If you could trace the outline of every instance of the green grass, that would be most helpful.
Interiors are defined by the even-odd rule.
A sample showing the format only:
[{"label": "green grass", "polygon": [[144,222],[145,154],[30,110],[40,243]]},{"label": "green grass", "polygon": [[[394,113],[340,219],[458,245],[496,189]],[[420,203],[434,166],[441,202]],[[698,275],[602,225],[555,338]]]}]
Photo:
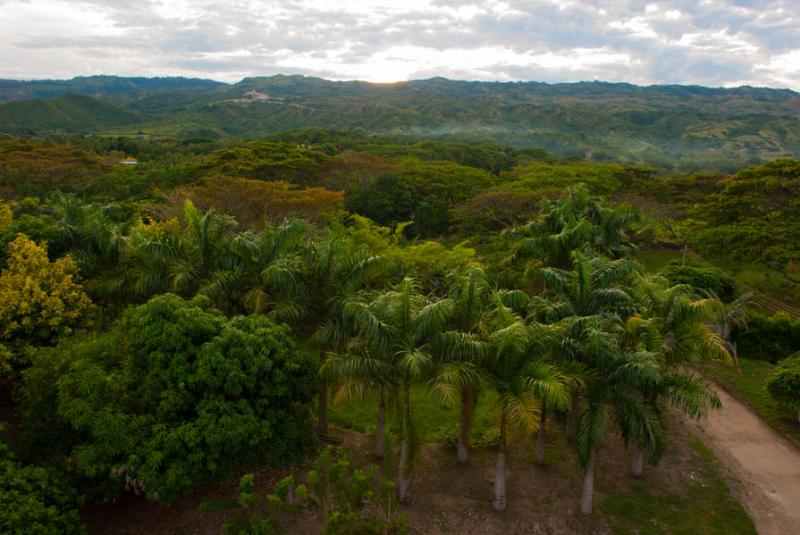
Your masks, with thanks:
[{"label": "green grass", "polygon": [[766,378],[775,366],[767,362],[747,359],[740,359],[742,374],[738,374],[734,367],[715,363],[704,366],[703,370],[708,377],[715,381],[732,394],[746,403],[774,429],[800,442],[800,425],[797,421],[797,416],[795,412],[781,406],[770,396],[765,386]]},{"label": "green grass", "polygon": [[[766,294],[793,307],[800,307],[800,285],[789,282],[775,269],[761,264],[753,263],[744,263],[720,257],[704,259],[718,268],[741,284]],[[678,249],[644,249],[636,258],[649,273],[657,273],[675,260],[680,261],[682,257],[682,251]],[[698,265],[689,258],[689,264]]]},{"label": "green grass", "polygon": [[[414,421],[419,438],[423,443],[441,441],[447,437],[456,437],[458,432],[459,408],[457,404],[450,406],[444,405],[439,396],[423,385],[417,385],[411,389],[411,399]],[[348,400],[332,405],[329,414],[330,423],[336,426],[370,434],[374,434],[377,417],[377,399]],[[472,429],[472,439],[480,441],[487,437],[491,436],[497,424],[496,414],[493,408],[494,396],[489,393],[482,393],[477,403]],[[387,419],[390,426],[393,419],[390,414]]]},{"label": "green grass", "polygon": [[656,273],[658,272],[668,265],[674,260],[680,260],[682,254],[680,250],[662,249],[653,249],[651,250],[643,250],[636,258],[644,267],[649,273]]},{"label": "green grass", "polygon": [[602,508],[614,533],[625,534],[722,534],[731,535],[756,533],[755,527],[744,509],[732,495],[726,484],[717,473],[715,458],[709,449],[694,437],[690,437],[690,445],[700,455],[696,465],[702,482],[688,484],[683,494],[660,492],[642,484],[636,485],[630,492],[606,495]]},{"label": "green grass", "polygon": [[239,502],[231,498],[225,498],[225,499],[202,501],[198,507],[201,512],[206,513],[217,513],[229,511],[235,509],[239,506]]},{"label": "green grass", "polygon": [[[745,510],[731,494],[726,484],[717,474],[715,457],[698,439],[689,436],[692,447],[697,453],[690,462],[696,463],[692,471],[699,476],[696,480],[685,482],[681,494],[663,492],[640,484],[626,492],[607,491],[602,507],[602,511],[614,533],[727,534],[756,534],[755,529]],[[422,443],[453,439],[458,435],[458,406],[445,407],[438,397],[422,384],[412,388],[412,402],[416,426]],[[332,407],[329,414],[331,424],[366,433],[374,433],[377,410],[377,400],[353,400],[339,403]],[[495,399],[489,394],[482,394],[477,406],[472,431],[473,446],[488,447],[496,435],[497,417],[493,406]],[[549,433],[547,455],[547,464],[565,463],[572,449],[561,433]]]}]

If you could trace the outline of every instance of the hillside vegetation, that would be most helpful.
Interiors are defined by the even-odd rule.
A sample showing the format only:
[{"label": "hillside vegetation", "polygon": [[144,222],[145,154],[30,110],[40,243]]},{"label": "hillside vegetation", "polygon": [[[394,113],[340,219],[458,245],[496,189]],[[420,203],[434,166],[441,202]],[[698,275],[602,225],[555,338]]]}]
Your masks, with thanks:
[{"label": "hillside vegetation", "polygon": [[[82,103],[87,121],[52,120],[67,111],[40,101],[26,104],[30,119],[21,123],[18,104],[0,105],[0,131],[15,134],[67,131],[85,132],[99,130],[111,133],[142,133],[183,138],[200,137],[254,137],[297,128],[336,127],[365,133],[476,141],[492,140],[520,148],[540,148],[559,156],[644,163],[667,169],[698,170],[733,170],[746,164],[775,158],[800,156],[800,95],[791,91],[745,87],[733,89],[675,86],[639,86],[593,82],[571,84],[463,82],[439,78],[392,84],[373,84],[362,82],[335,82],[314,78],[282,75],[247,79],[233,85],[186,79],[151,79],[86,78],[65,82],[2,82],[7,99],[57,95],[57,90],[44,90],[52,86],[97,97]],[[123,112],[136,113],[135,126],[127,127],[132,117]]]},{"label": "hillside vegetation", "polygon": [[[459,84],[443,80],[385,86],[278,77],[248,80],[236,87],[172,89],[6,103],[0,110],[77,102],[135,115],[133,127],[167,135],[87,135],[54,128],[45,138],[0,139],[0,409],[10,424],[0,438],[1,477],[16,484],[1,497],[21,504],[17,486],[31,488],[19,510],[0,510],[0,532],[55,525],[74,534],[128,503],[136,511],[160,511],[158,518],[133,521],[134,532],[166,530],[187,496],[217,494],[213,531],[248,533],[287,529],[341,533],[400,533],[452,528],[468,533],[538,525],[569,532],[635,531],[648,522],[665,533],[681,533],[690,524],[710,533],[753,533],[753,527],[706,451],[675,416],[698,420],[721,405],[713,386],[698,370],[755,369],[746,358],[785,363],[800,347],[800,321],[790,319],[799,302],[800,161],[785,157],[732,170],[676,173],[622,156],[617,161],[565,158],[556,147],[409,135],[451,117],[482,122],[496,105],[497,120],[528,121],[517,113],[527,98],[610,99],[613,92],[685,104],[711,99],[720,114],[737,114],[728,98],[752,99],[767,108],[793,105],[794,94],[747,89],[719,93],[696,88]],[[766,406],[773,420],[796,428],[796,401],[782,382],[780,399]],[[292,123],[297,118],[350,125],[352,129],[291,129],[254,137]],[[578,102],[562,124],[582,129]],[[229,100],[245,89],[259,92],[247,102]],[[762,394],[761,385],[746,381],[747,390]],[[320,447],[341,440],[342,451]],[[467,109],[470,98],[489,103]],[[507,90],[506,105],[493,100]]]}]

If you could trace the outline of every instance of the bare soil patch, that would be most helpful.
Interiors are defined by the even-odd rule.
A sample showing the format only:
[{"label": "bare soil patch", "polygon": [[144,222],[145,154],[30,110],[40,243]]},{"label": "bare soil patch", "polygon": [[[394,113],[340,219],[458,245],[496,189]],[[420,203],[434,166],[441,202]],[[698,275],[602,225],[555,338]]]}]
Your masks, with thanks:
[{"label": "bare soil patch", "polygon": [[[637,485],[646,485],[654,491],[681,495],[690,484],[702,482],[706,460],[690,446],[688,430],[679,420],[673,419],[670,445],[658,467],[646,466],[644,475],[639,479],[629,476],[630,456],[618,438],[612,436],[600,452],[594,513],[587,517],[579,513],[581,469],[571,445],[566,442],[560,429],[551,429],[548,440],[547,464],[540,468],[533,463],[534,446],[532,437],[517,437],[509,451],[507,469],[508,509],[503,513],[495,513],[491,508],[495,455],[489,448],[473,451],[470,463],[464,467],[458,464],[453,453],[440,444],[429,444],[424,447],[412,485],[412,501],[406,509],[412,533],[427,534],[455,533],[465,535],[494,533],[511,534],[603,534],[612,532],[613,519],[602,512],[603,497],[629,492]],[[91,534],[219,534],[221,523],[232,511],[201,512],[199,504],[209,501],[221,503],[225,500],[235,500],[237,477],[229,483],[218,486],[208,486],[167,506],[147,502],[138,497],[126,496],[115,505],[87,507],[84,516]],[[336,434],[355,462],[373,463],[371,438],[351,431],[335,430]],[[309,466],[296,466],[291,469],[256,471],[258,486],[265,494],[282,477],[289,473],[302,474]],[[306,516],[286,525],[288,533],[320,533],[320,522]]]}]

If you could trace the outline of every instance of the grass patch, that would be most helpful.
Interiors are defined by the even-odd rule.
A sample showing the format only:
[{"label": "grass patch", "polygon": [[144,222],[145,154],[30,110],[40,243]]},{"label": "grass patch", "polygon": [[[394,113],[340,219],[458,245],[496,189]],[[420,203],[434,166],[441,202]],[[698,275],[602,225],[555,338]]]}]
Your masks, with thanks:
[{"label": "grass patch", "polygon": [[[750,535],[756,533],[752,522],[744,509],[731,494],[727,486],[717,473],[715,457],[697,438],[689,436],[692,449],[697,453],[691,456],[693,479],[682,482],[682,488],[677,492],[669,492],[639,484],[628,490],[603,487],[605,496],[600,510],[614,533],[650,533],[683,534],[706,533],[713,534]],[[423,385],[412,387],[411,397],[417,429],[421,442],[444,442],[449,445],[456,439],[458,428],[458,406],[444,406],[436,394]],[[331,407],[329,414],[331,423],[337,426],[367,433],[374,433],[377,410],[377,399],[343,401]],[[483,392],[478,401],[471,437],[474,448],[483,449],[491,447],[497,432],[497,416],[494,406],[494,394]],[[551,466],[561,465],[574,456],[574,446],[567,443],[561,430],[562,422],[551,418],[546,455],[547,464]],[[530,437],[515,432],[512,441],[529,440],[530,462],[533,463],[533,443]],[[546,507],[548,503],[543,502],[536,505]],[[390,413],[389,419],[390,429],[393,417]]]},{"label": "grass patch", "polygon": [[716,363],[707,364],[703,368],[704,373],[719,384],[734,396],[742,400],[748,405],[775,430],[800,442],[800,425],[797,421],[797,413],[778,404],[770,395],[765,386],[765,380],[775,366],[764,361],[745,359],[740,359],[742,374],[738,374],[734,367]]},{"label": "grass patch", "polygon": [[198,508],[202,513],[219,513],[229,511],[239,507],[239,501],[232,499],[222,499],[218,500],[210,500],[201,502]]},{"label": "grass patch", "polygon": [[[722,257],[706,258],[704,259],[738,282],[768,295],[793,307],[800,307],[800,286],[785,279],[780,272],[770,267],[756,263],[745,263]],[[673,261],[681,261],[683,254],[681,249],[644,249],[635,257],[649,273],[658,273]],[[687,260],[687,264],[697,266],[701,265],[690,256]]]},{"label": "grass patch", "polygon": [[683,251],[670,249],[650,249],[643,250],[635,257],[649,273],[656,273],[660,271],[675,260],[681,260]]},{"label": "grass patch", "polygon": [[614,533],[627,534],[659,533],[668,534],[705,534],[748,535],[757,533],[751,520],[744,509],[732,495],[726,484],[717,473],[715,459],[711,451],[695,437],[689,437],[690,445],[699,454],[697,460],[698,482],[687,485],[684,495],[661,492],[642,484],[636,484],[630,492],[606,495],[602,508]]},{"label": "grass patch", "polygon": [[[415,426],[420,440],[424,443],[441,441],[444,437],[457,436],[459,421],[459,406],[455,404],[451,406],[444,405],[439,396],[424,385],[418,385],[411,388],[411,400]],[[336,426],[368,434],[374,434],[376,425],[378,404],[377,398],[362,400],[346,400],[335,404],[330,408],[329,415],[330,422]],[[494,393],[484,392],[479,396],[475,411],[472,429],[473,440],[481,441],[486,437],[491,436],[497,424],[496,414],[493,407],[495,399]],[[387,428],[391,430],[394,419],[390,404],[387,407]]]},{"label": "grass patch", "polygon": [[767,266],[751,263],[740,263],[732,261],[728,264],[719,266],[738,281],[744,284],[769,295],[793,307],[797,307],[800,302],[800,285],[790,282],[776,270]]}]

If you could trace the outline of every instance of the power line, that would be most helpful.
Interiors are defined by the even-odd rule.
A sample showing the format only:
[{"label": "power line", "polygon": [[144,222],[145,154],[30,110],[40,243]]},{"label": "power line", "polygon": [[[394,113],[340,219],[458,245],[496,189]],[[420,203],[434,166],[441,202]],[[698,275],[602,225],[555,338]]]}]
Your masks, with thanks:
[{"label": "power line", "polygon": [[795,319],[800,319],[800,310],[754,288],[741,282],[727,274],[721,269],[706,260],[687,246],[685,250],[698,264],[721,271],[726,282],[727,282],[741,292],[743,291],[751,294],[753,302],[763,308],[775,312],[783,312]]}]

